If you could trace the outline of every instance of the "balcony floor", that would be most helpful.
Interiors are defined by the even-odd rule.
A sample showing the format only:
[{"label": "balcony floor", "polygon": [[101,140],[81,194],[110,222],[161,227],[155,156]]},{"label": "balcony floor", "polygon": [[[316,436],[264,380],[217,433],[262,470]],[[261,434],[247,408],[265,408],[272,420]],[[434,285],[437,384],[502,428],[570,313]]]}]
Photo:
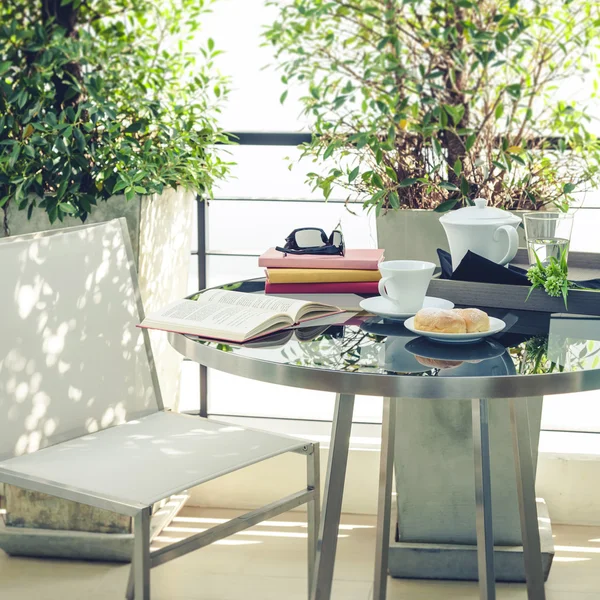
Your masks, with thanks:
[{"label": "balcony floor", "polygon": [[[302,513],[289,513],[222,542],[157,568],[152,574],[152,600],[306,600],[306,531]],[[94,563],[11,558],[0,552],[0,598],[8,600],[111,600],[123,598],[128,574],[128,566]],[[556,557],[547,586],[547,600],[597,600],[600,595],[600,527],[554,525]],[[375,536],[374,517],[347,514],[343,517],[333,595],[334,600],[370,600]],[[477,600],[477,585],[470,583],[389,580],[388,600]],[[187,508],[154,543],[155,548],[237,515],[239,511]],[[523,585],[499,585],[498,600],[527,600]]]}]

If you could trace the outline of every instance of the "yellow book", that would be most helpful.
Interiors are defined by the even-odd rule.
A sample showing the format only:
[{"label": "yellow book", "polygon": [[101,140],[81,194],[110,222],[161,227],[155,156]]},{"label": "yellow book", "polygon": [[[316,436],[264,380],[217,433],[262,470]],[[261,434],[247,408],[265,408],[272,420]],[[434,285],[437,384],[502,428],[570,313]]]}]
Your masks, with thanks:
[{"label": "yellow book", "polygon": [[380,280],[382,274],[377,270],[363,270],[329,269],[269,268],[267,270],[267,278],[270,283],[314,283],[347,282],[374,282]]}]

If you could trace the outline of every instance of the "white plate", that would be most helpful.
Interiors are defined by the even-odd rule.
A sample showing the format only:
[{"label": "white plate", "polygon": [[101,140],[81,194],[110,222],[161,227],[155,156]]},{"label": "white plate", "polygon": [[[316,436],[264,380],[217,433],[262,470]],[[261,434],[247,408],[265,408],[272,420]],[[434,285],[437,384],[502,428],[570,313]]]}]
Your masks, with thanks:
[{"label": "white plate", "polygon": [[[400,311],[394,303],[380,296],[363,299],[360,303],[360,307],[364,310],[379,316],[390,319],[405,319],[416,314],[416,311],[407,313]],[[454,308],[454,304],[450,301],[439,298],[426,296],[423,304],[423,308],[429,308],[450,309]]]},{"label": "white plate", "polygon": [[431,332],[419,330],[414,327],[414,316],[405,321],[404,325],[409,330],[418,335],[423,336],[435,341],[446,343],[468,343],[480,340],[495,334],[501,331],[506,327],[506,323],[502,320],[494,317],[489,317],[490,325],[490,329],[485,332],[461,333],[449,333]]}]

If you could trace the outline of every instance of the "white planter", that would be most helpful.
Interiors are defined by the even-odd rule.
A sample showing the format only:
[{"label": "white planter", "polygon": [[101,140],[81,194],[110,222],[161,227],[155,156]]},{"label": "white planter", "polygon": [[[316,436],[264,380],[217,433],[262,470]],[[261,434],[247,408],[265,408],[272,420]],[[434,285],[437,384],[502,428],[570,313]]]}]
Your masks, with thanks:
[{"label": "white planter", "polygon": [[[169,188],[159,196],[139,197],[127,202],[123,196],[116,196],[98,205],[88,219],[89,224],[121,217],[126,218],[135,258],[144,308],[147,314],[187,294],[189,262],[192,239],[192,220],[195,195],[191,192]],[[76,557],[93,559],[122,560],[129,555],[133,541],[130,519],[98,509],[28,491],[6,486],[7,527],[0,530],[0,543],[10,554],[32,554],[40,556]],[[171,348],[163,332],[153,331],[150,335],[163,401],[167,408],[176,409],[178,405],[182,357]],[[34,211],[31,221],[27,219],[26,211],[14,210],[11,206],[8,216],[10,236],[51,229],[58,229],[81,224],[78,219],[66,217],[64,221],[51,224],[43,210]],[[91,532],[84,537],[81,531]],[[2,229],[0,237],[5,237]]]},{"label": "white planter", "polygon": [[[159,196],[138,197],[128,202],[121,196],[116,196],[98,205],[88,218],[88,223],[97,223],[120,217],[126,218],[134,253],[145,312],[149,313],[174,300],[182,298],[187,292],[189,261],[192,239],[192,220],[195,197],[194,193],[168,188]],[[177,408],[179,395],[181,356],[170,347],[165,336],[159,332],[149,332],[164,403],[167,408]],[[9,231],[12,236],[32,232],[69,227],[82,224],[79,219],[67,216],[63,222],[58,221],[51,225],[44,210],[34,210],[31,220],[27,219],[26,211],[15,210],[11,206],[8,216]],[[5,237],[2,229],[0,237]]]}]

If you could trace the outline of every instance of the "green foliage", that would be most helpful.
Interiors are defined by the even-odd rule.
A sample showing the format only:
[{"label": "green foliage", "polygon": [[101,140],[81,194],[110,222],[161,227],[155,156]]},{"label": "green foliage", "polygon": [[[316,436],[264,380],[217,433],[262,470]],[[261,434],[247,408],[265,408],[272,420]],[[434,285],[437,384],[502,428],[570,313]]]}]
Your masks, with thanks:
[{"label": "green foliage", "polygon": [[137,195],[160,193],[165,186],[189,188],[209,195],[214,181],[227,173],[227,164],[217,156],[211,146],[226,139],[214,121],[221,101],[227,93],[227,81],[215,72],[213,61],[218,52],[210,39],[204,48],[197,41],[200,19],[212,0],[57,0],[4,0],[0,5],[0,207],[12,202],[31,213],[36,208],[45,210],[51,222],[70,214],[84,221],[97,203],[115,194],[124,194],[128,200]]},{"label": "green foliage", "polygon": [[537,209],[550,202],[566,209],[574,191],[598,183],[600,176],[600,141],[588,130],[592,115],[579,103],[562,99],[576,78],[592,83],[590,97],[596,96],[598,68],[596,53],[600,37],[600,4],[592,1],[544,0],[337,0],[269,0],[278,10],[278,20],[266,31],[266,39],[275,47],[286,85],[300,85],[308,91],[303,100],[305,111],[314,123],[313,141],[303,146],[303,155],[317,160],[330,158],[335,164],[327,174],[313,173],[308,178],[328,197],[334,185],[348,190],[350,198],[359,198],[376,211],[392,206],[448,210],[479,196],[487,197],[492,205],[516,209]]},{"label": "green foliage", "polygon": [[535,252],[536,265],[532,266],[527,273],[527,277],[532,284],[527,299],[535,288],[543,288],[549,296],[556,297],[562,296],[564,301],[565,309],[568,309],[567,300],[568,292],[569,288],[574,286],[568,281],[567,248],[562,250],[560,259],[550,256],[547,265],[542,264],[538,256]]}]

